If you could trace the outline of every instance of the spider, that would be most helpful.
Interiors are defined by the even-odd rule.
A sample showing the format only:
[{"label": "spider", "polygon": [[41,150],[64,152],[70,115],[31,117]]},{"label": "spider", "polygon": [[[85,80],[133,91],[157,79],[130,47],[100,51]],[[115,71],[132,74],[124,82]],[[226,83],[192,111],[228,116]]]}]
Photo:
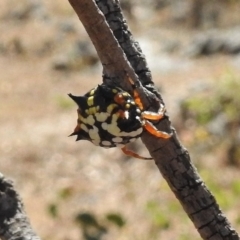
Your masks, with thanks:
[{"label": "spider", "polygon": [[133,89],[133,97],[127,92],[118,87],[111,87],[105,84],[102,84],[92,89],[83,96],[76,96],[69,94],[70,98],[75,101],[78,106],[77,112],[78,114],[77,126],[75,127],[74,132],[69,136],[77,135],[76,141],[81,140],[87,140],[93,143],[94,145],[106,148],[121,147],[122,151],[127,155],[140,159],[148,160],[153,158],[143,157],[132,151],[126,148],[126,144],[133,142],[140,137],[144,129],[156,137],[166,139],[171,137],[172,135],[158,130],[149,120],[159,120],[164,117],[165,109],[164,105],[161,104],[158,112],[144,111],[143,105],[137,92],[134,82],[129,77],[129,81]]}]

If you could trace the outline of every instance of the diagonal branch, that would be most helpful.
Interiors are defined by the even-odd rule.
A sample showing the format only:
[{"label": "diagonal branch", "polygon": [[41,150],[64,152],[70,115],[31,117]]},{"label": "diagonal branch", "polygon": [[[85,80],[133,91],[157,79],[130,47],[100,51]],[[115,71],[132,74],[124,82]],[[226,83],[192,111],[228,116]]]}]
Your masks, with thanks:
[{"label": "diagonal branch", "polygon": [[[94,1],[81,1],[69,0],[70,3],[75,10],[78,16],[85,28],[91,40],[95,47],[99,57],[103,66],[104,81],[110,84],[115,84],[120,86],[124,89],[130,90],[129,82],[127,81],[126,74],[139,86],[138,90],[142,97],[143,103],[147,109],[151,105],[147,99],[148,96],[143,94],[144,90],[141,86],[139,79],[132,66],[128,60],[123,50],[114,36],[113,33],[109,27],[102,12],[98,8]],[[150,91],[147,95],[151,95]]]},{"label": "diagonal branch", "polygon": [[[173,137],[168,140],[158,139],[146,132],[143,134],[142,139],[147,148],[154,159],[157,166],[173,192],[194,224],[203,239],[217,240],[224,239],[235,240],[240,239],[238,235],[220,209],[214,197],[208,189],[196,170],[191,161],[187,150],[181,144],[178,139],[175,131],[172,127],[168,117],[160,121],[156,126],[160,129],[167,132],[173,131]],[[69,0],[89,35],[97,51],[103,66],[105,75],[126,90],[127,85],[124,80],[126,72],[136,83],[139,78],[144,86],[152,83],[150,72],[147,67],[146,62],[139,47],[133,39],[129,29],[121,26],[126,26],[126,22],[122,16],[117,0],[96,0],[101,12],[93,0]],[[144,101],[145,107],[151,105],[150,99],[152,96],[146,91],[140,91],[140,96]],[[129,49],[134,49],[138,54],[132,54]],[[145,79],[141,75],[141,67],[145,75]],[[124,35],[128,35],[128,38],[120,38]],[[157,92],[154,88],[151,92],[155,93]],[[123,46],[129,46],[129,44],[133,47],[125,47]],[[130,57],[134,55],[134,59]],[[106,17],[103,16],[103,12]]]},{"label": "diagonal branch", "polygon": [[112,32],[110,28],[106,27],[106,23],[105,18],[101,11],[98,9],[96,4],[92,1],[73,1],[69,0],[70,3],[77,13],[79,18],[84,26],[93,43],[95,47],[104,69],[106,75],[110,77],[114,75],[120,78],[124,78],[124,71],[127,71],[131,78],[137,81],[137,78],[131,66],[127,60],[123,51],[114,37]]},{"label": "diagonal branch", "polygon": [[[132,34],[122,13],[119,3],[117,0],[109,2],[109,4],[107,0],[96,0],[96,3],[105,16],[107,22],[119,44],[125,53],[128,60],[133,68],[135,72],[138,76],[143,86],[152,91],[156,90],[151,86],[155,83],[152,82],[152,76],[144,55],[137,41],[135,41]],[[154,92],[155,94],[159,96],[158,92]]]}]

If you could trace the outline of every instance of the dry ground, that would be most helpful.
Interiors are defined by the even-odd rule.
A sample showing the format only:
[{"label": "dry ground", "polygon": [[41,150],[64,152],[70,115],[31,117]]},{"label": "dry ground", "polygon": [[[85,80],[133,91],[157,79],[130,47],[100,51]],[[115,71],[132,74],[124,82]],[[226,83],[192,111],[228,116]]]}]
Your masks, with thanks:
[{"label": "dry ground", "polygon": [[[76,108],[67,97],[67,93],[82,94],[101,82],[101,67],[94,67],[94,71],[88,68],[81,71],[55,71],[52,67],[52,63],[55,57],[68,51],[68,47],[77,39],[87,39],[84,31],[67,2],[50,3],[46,1],[43,2],[48,19],[44,21],[36,15],[30,15],[26,19],[20,20],[10,16],[14,9],[21,9],[21,4],[16,4],[10,0],[8,5],[1,2],[0,42],[1,46],[0,59],[0,171],[5,175],[14,180],[16,186],[23,199],[28,214],[34,227],[42,239],[61,240],[75,240],[82,239],[79,228],[73,220],[76,213],[89,212],[95,213],[99,221],[103,222],[104,215],[110,212],[119,212],[126,220],[126,226],[120,229],[114,226],[109,227],[109,231],[104,238],[121,240],[134,239],[138,240],[171,239],[199,239],[198,234],[188,219],[159,173],[153,162],[148,162],[126,159],[119,149],[105,150],[94,146],[87,142],[75,142],[73,138],[68,138],[76,123]],[[207,58],[191,59],[185,58],[179,55],[167,55],[159,53],[159,56],[151,55],[151,50],[145,43],[156,45],[156,39],[149,40],[138,32],[137,37],[146,49],[156,84],[161,85],[163,90],[163,94],[170,116],[176,116],[178,101],[188,93],[193,85],[210,81],[214,82],[229,69],[236,72],[240,69],[237,57],[223,56],[215,56]],[[215,159],[208,157],[205,163],[201,163],[201,170],[206,181],[220,185],[226,194],[226,202],[231,190],[228,185],[235,179],[239,178],[239,170],[224,166]],[[239,202],[234,202],[223,206],[227,215],[236,228],[240,231],[239,211],[240,207]],[[78,29],[72,33],[61,32],[58,27],[65,20],[71,22]],[[186,30],[182,29],[173,32],[164,29],[160,35],[171,36],[182,38],[187,34]],[[54,218],[49,213],[48,209],[50,204],[55,204],[58,208],[58,216]],[[147,155],[142,145],[137,151]],[[159,67],[155,62],[159,57]],[[154,211],[160,213],[156,217]]]}]

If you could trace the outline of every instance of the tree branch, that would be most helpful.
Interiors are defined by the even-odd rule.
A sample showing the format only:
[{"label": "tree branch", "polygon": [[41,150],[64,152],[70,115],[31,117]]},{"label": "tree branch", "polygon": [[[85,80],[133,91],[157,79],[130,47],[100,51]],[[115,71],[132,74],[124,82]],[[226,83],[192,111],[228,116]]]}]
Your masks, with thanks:
[{"label": "tree branch", "polygon": [[36,235],[31,226],[24,210],[24,208],[19,196],[15,190],[11,181],[7,180],[0,172],[0,238],[3,240],[13,240],[17,239],[26,240],[40,240],[40,238]]},{"label": "tree branch", "polygon": [[106,23],[105,18],[101,11],[98,9],[96,4],[92,1],[70,1],[69,2],[75,10],[79,17],[95,47],[104,69],[106,75],[110,76],[111,78],[114,74],[120,78],[124,78],[124,71],[128,71],[131,77],[135,80],[137,80],[133,70],[127,60],[123,51],[114,37],[112,32]]},{"label": "tree branch", "polygon": [[[236,240],[240,238],[220,209],[214,197],[208,189],[191,162],[188,152],[181,144],[178,139],[175,131],[172,127],[167,116],[156,125],[160,129],[167,132],[173,131],[173,137],[168,140],[158,139],[145,131],[142,137],[143,141],[155,161],[157,166],[187,214],[194,224],[203,239],[217,240],[223,239]],[[118,1],[114,0],[96,0],[101,12],[93,0],[68,0],[79,17],[90,37],[97,51],[104,68],[104,74],[125,90],[127,85],[124,81],[126,72],[136,83],[139,78],[145,88],[149,84],[153,87],[150,72],[146,65],[146,61],[138,44],[134,41],[120,10]],[[152,95],[148,92],[143,90],[140,94],[146,106],[151,106],[151,99]],[[156,94],[158,90],[152,88],[151,92]],[[102,11],[106,17],[103,16]]]},{"label": "tree branch", "polygon": [[148,94],[143,94],[144,90],[141,85],[137,76],[132,66],[129,62],[123,50],[114,36],[102,12],[98,8],[94,1],[82,1],[68,0],[74,9],[85,28],[91,40],[95,47],[102,64],[103,68],[104,81],[110,84],[114,84],[120,86],[124,89],[131,90],[129,82],[127,81],[126,74],[134,81],[137,86],[139,86],[138,90],[139,94],[141,94],[143,102],[147,110],[151,105],[155,102],[150,100],[151,95],[150,91]]}]

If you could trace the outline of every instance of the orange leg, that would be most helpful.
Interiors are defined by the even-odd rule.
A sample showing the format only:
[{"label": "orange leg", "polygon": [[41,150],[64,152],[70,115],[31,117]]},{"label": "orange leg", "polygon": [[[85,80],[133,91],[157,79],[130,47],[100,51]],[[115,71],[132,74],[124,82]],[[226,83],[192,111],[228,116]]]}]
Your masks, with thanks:
[{"label": "orange leg", "polygon": [[147,121],[145,121],[143,125],[144,128],[150,133],[155,136],[159,138],[162,138],[167,139],[171,137],[172,135],[165,132],[159,131],[151,122]]},{"label": "orange leg", "polygon": [[133,92],[134,96],[134,100],[135,102],[142,111],[144,109],[143,106],[143,105],[139,96],[138,92],[135,90]]},{"label": "orange leg", "polygon": [[[147,121],[148,120],[159,120],[163,118],[164,117],[165,109],[164,105],[162,104],[160,104],[160,108],[157,113],[149,111],[143,111],[144,109],[139,95],[135,88],[137,88],[136,87],[132,79],[128,76],[128,80],[133,87],[133,89],[134,99],[136,103],[142,111],[141,117],[142,117],[143,122],[143,126],[148,132],[157,137],[167,139],[171,137],[172,135],[165,132],[159,131],[151,122]],[[146,118],[147,120],[145,120]]]},{"label": "orange leg", "polygon": [[144,160],[152,160],[152,158],[148,157],[150,158],[144,157],[143,157],[132,151],[126,148],[126,146],[122,147],[121,149],[123,152],[125,154],[132,157]]},{"label": "orange leg", "polygon": [[159,120],[163,118],[164,116],[164,114],[161,114],[148,111],[144,111],[143,113],[142,111],[141,117],[142,115],[143,119],[152,120]]},{"label": "orange leg", "polygon": [[136,87],[132,79],[127,75],[128,79],[128,80],[132,86],[134,90],[133,91],[133,97],[135,102],[142,111],[143,109],[143,105],[140,98],[138,93],[135,88],[136,88]]},{"label": "orange leg", "polygon": [[142,115],[143,119],[154,120],[159,120],[163,118],[164,117],[165,109],[164,105],[161,104],[158,113],[153,112],[149,111],[146,111],[142,112]]}]

